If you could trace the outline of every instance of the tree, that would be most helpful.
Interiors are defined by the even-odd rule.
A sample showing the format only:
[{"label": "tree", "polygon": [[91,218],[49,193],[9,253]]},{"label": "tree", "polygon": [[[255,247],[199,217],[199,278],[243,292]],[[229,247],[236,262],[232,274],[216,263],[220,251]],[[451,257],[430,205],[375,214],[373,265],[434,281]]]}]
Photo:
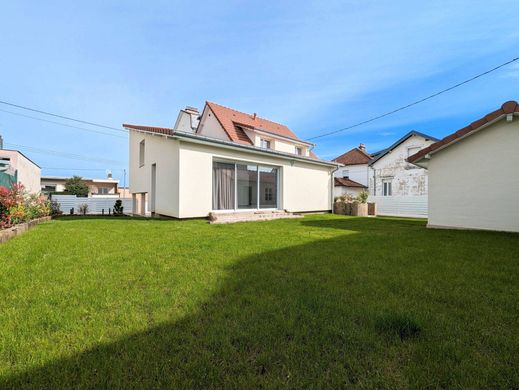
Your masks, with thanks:
[{"label": "tree", "polygon": [[73,177],[66,180],[65,185],[65,190],[69,193],[77,196],[84,197],[88,196],[89,190],[87,185],[85,184],[80,176],[73,176]]}]

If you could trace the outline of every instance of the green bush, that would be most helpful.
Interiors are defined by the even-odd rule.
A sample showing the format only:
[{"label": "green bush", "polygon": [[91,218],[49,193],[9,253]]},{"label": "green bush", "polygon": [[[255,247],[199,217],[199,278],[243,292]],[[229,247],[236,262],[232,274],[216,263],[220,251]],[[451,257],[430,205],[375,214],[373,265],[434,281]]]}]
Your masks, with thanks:
[{"label": "green bush", "polygon": [[89,192],[88,186],[85,184],[80,176],[72,176],[74,177],[68,179],[65,183],[65,189],[67,193],[81,197],[87,197]]}]

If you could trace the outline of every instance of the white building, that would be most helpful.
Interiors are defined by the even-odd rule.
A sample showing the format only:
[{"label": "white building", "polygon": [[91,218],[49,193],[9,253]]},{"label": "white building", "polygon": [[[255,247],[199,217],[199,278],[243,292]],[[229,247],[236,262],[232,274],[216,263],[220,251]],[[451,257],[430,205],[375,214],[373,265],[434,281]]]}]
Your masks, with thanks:
[{"label": "white building", "polygon": [[360,144],[359,147],[352,149],[332,161],[343,164],[334,174],[334,196],[337,197],[349,194],[356,197],[360,192],[368,190],[369,178],[368,169],[368,165],[372,158],[370,154],[366,152],[364,144]]},{"label": "white building", "polygon": [[381,151],[369,162],[370,174],[369,172],[370,181],[369,186],[371,195],[376,196],[414,196],[427,195],[428,182],[426,170],[407,162],[407,158],[430,145],[438,140],[431,136],[415,131],[411,131],[405,135],[385,150]]},{"label": "white building", "polygon": [[519,105],[514,100],[503,104],[501,108],[491,113],[409,157],[408,161],[427,169],[429,174],[429,211],[428,226],[440,228],[463,228],[497,230],[519,232],[519,176],[517,169],[519,165]]},{"label": "white building", "polygon": [[[136,205],[138,195],[143,198],[148,193],[150,212],[178,218],[206,217],[211,213],[269,210],[285,210],[292,212],[330,211],[332,207],[333,188],[332,183],[333,172],[339,164],[317,159],[311,150],[314,145],[300,139],[286,126],[209,102],[205,106],[195,132],[179,130],[127,124],[123,125],[130,133],[129,153],[130,159],[130,189]],[[145,213],[142,207],[140,213]]]}]

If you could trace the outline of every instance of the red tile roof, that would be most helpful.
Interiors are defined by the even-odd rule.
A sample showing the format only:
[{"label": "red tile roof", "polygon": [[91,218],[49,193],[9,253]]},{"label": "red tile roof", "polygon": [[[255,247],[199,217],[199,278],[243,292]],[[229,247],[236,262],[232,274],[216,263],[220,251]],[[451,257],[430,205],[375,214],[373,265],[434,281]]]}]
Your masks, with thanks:
[{"label": "red tile roof", "polygon": [[409,162],[414,163],[421,159],[428,154],[440,148],[444,147],[461,138],[472,134],[482,127],[493,121],[497,120],[508,114],[519,113],[519,104],[515,101],[507,101],[502,105],[500,109],[496,110],[473,122],[469,125],[447,136],[441,140],[421,150],[407,159]]},{"label": "red tile roof", "polygon": [[345,165],[351,165],[368,164],[372,157],[372,156],[363,150],[357,147],[357,148],[352,149],[340,156],[334,159],[333,161],[338,162]]},{"label": "red tile roof", "polygon": [[242,126],[260,130],[284,137],[290,138],[297,141],[301,141],[287,126],[253,115],[248,114],[210,102],[206,102],[207,105],[211,110],[231,140],[239,143],[254,144],[247,136],[243,130],[239,131],[237,127]]},{"label": "red tile roof", "polygon": [[170,128],[154,127],[150,126],[138,125],[127,124],[123,124],[124,129],[125,128],[130,128],[132,129],[156,133],[169,135],[173,134],[174,130]]},{"label": "red tile roof", "polygon": [[366,186],[360,183],[354,181],[348,178],[334,178],[334,185],[337,186],[353,187],[358,188],[367,188]]}]

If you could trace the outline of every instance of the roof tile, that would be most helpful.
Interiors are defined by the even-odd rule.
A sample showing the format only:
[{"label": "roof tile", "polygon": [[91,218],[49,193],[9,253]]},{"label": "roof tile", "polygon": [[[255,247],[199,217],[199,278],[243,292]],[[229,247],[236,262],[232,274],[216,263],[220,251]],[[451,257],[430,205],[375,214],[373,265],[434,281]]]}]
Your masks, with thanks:
[{"label": "roof tile", "polygon": [[345,165],[353,165],[368,164],[371,159],[371,155],[364,151],[359,148],[354,148],[340,156],[334,159],[333,161],[338,162]]},{"label": "roof tile", "polygon": [[506,114],[519,113],[519,104],[515,101],[507,101],[502,105],[500,109],[496,110],[473,122],[469,125],[447,136],[441,140],[416,153],[408,158],[407,161],[414,163],[429,153],[434,151],[455,141],[455,140],[470,134],[474,132],[483,126],[493,121]]}]

